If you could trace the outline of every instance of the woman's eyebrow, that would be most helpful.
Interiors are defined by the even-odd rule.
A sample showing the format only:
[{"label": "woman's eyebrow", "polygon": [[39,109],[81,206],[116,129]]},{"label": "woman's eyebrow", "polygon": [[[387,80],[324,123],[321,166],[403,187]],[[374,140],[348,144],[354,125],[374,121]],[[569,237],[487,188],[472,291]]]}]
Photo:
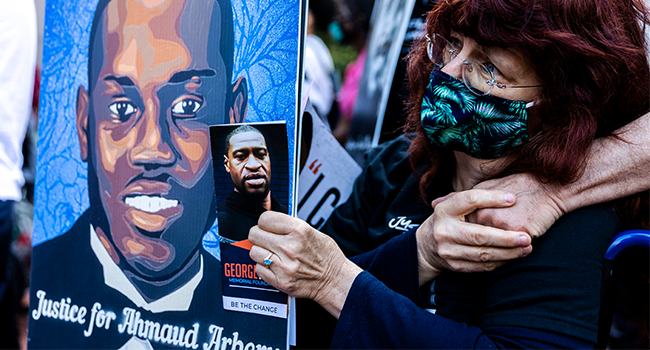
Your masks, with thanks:
[{"label": "woman's eyebrow", "polygon": [[482,51],[485,54],[489,56],[497,55],[497,52],[496,52],[494,47],[486,46],[482,45],[477,43],[477,46],[481,52]]},{"label": "woman's eyebrow", "polygon": [[480,51],[487,56],[496,64],[501,65],[505,68],[506,66],[512,68],[512,62],[518,61],[519,57],[513,55],[511,51],[497,47],[490,47],[481,45],[477,45]]}]

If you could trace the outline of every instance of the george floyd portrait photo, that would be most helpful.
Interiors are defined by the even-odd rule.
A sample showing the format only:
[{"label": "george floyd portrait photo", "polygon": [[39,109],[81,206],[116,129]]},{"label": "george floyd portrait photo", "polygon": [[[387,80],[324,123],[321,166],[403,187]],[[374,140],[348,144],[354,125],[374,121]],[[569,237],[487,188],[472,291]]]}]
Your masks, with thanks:
[{"label": "george floyd portrait photo", "polygon": [[[263,124],[221,125],[211,127],[212,150],[214,159],[215,187],[218,204],[217,209],[220,236],[235,241],[247,240],[250,228],[257,224],[260,215],[265,211],[270,210],[288,214],[289,165],[287,159],[286,125],[278,123]],[[220,156],[224,159],[221,164],[216,161]]]},{"label": "george floyd portrait photo", "polygon": [[[46,169],[37,180],[37,195],[45,204],[36,210],[29,322],[29,348],[187,348],[220,349],[225,343],[286,348],[286,320],[224,311],[221,294],[218,211],[210,146],[210,125],[282,119],[293,133],[296,106],[295,92],[268,87],[268,79],[295,87],[297,76],[300,1],[290,1],[275,9],[254,8],[265,16],[254,17],[246,2],[233,3],[229,0],[100,0],[88,4],[53,6],[47,20],[44,59],[44,86],[51,85],[44,102],[39,143],[39,169]],[[234,164],[242,151],[238,147],[233,158],[215,158],[220,167],[232,162],[233,192],[259,200],[260,207],[287,212],[291,187],[286,140],[285,139],[285,183],[281,202],[272,195],[270,161],[251,172],[249,167]],[[258,44],[245,49],[234,38],[255,39],[254,25],[265,26],[294,11],[296,22],[286,21],[278,39],[295,47],[287,53],[283,80],[260,73],[260,67],[273,61],[274,42],[258,38]],[[57,29],[84,22],[85,31],[69,31],[68,37],[53,37]],[[260,103],[262,96],[273,93],[276,113],[271,114]],[[235,134],[229,141],[237,148],[251,132]],[[74,73],[67,77],[60,72],[64,68]],[[242,25],[244,16],[257,18]],[[265,328],[250,327],[258,323]]]}]

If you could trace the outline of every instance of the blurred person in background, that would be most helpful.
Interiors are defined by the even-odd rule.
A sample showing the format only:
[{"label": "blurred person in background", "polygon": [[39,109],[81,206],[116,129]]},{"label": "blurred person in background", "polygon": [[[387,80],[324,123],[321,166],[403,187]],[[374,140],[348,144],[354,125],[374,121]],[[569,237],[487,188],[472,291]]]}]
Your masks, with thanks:
[{"label": "blurred person in background", "polygon": [[341,27],[343,34],[342,43],[351,45],[356,49],[359,54],[355,60],[347,65],[345,70],[342,84],[337,94],[336,98],[340,113],[340,117],[337,123],[333,128],[332,133],[342,145],[345,144],[349,132],[359,88],[359,84],[363,73],[367,56],[367,50],[365,46],[369,29],[371,16],[374,5],[374,0],[351,0],[340,3],[340,17]]},{"label": "blurred person in background", "polygon": [[[309,4],[307,32],[307,36],[305,42],[305,53],[304,60],[305,78],[303,88],[303,92],[308,93],[312,104],[317,113],[325,125],[329,126],[329,116],[332,111],[338,112],[337,106],[333,106],[335,99],[336,88],[335,79],[335,68],[330,51],[327,46],[323,41],[316,33],[327,33],[329,26],[336,14],[336,3],[332,0],[311,0]],[[336,120],[336,115],[332,117]]]},{"label": "blurred person in background", "polygon": [[24,181],[22,170],[23,161],[22,146],[27,127],[32,114],[32,101],[37,52],[37,26],[35,5],[33,1],[22,1],[0,0],[0,72],[0,133],[0,301],[0,348],[18,348],[18,334],[16,326],[15,313],[23,291],[16,291],[12,281],[15,277],[7,270],[12,239],[14,204],[22,198],[22,188]]}]

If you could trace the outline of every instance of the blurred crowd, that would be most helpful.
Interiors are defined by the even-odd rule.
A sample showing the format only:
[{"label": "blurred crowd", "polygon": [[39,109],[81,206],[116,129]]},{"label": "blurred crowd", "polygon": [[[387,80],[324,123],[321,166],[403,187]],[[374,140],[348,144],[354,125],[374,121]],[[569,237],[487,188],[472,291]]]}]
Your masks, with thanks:
[{"label": "blurred crowd", "polygon": [[305,79],[303,86],[303,96],[308,96],[319,117],[328,125],[339,142],[344,145],[348,135],[367,54],[365,45],[369,29],[374,0],[318,0],[309,2],[308,23],[304,61]]},{"label": "blurred crowd", "polygon": [[29,278],[31,255],[31,238],[33,214],[33,200],[35,165],[35,143],[39,95],[40,77],[37,66],[37,19],[35,3],[31,1],[20,1],[0,0],[0,61],[0,164],[0,348],[26,348],[26,338]]}]

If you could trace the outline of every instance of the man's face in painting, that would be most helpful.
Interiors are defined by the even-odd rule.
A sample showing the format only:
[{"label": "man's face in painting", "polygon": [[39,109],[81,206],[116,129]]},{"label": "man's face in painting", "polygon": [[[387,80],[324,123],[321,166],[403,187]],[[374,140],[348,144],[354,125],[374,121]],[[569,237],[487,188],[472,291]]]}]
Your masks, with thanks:
[{"label": "man's face in painting", "polygon": [[[89,93],[80,87],[77,110],[77,119],[82,158],[89,160],[89,189],[93,216],[105,215],[107,225],[94,224],[100,240],[117,263],[145,279],[169,278],[197,259],[202,236],[210,226],[214,217],[214,188],[210,158],[208,125],[226,122],[224,115],[231,87],[222,56],[208,51],[209,41],[219,48],[221,21],[219,4],[213,0],[114,0],[105,8],[92,50],[99,52],[89,65],[92,78]],[[101,204],[101,209],[93,207],[92,203]]]},{"label": "man's face in painting", "polygon": [[269,194],[270,188],[271,164],[265,139],[261,133],[254,131],[247,131],[233,135],[230,139],[230,145],[227,151],[227,156],[224,156],[224,166],[226,170],[230,175],[236,191],[255,200],[264,200]]}]

